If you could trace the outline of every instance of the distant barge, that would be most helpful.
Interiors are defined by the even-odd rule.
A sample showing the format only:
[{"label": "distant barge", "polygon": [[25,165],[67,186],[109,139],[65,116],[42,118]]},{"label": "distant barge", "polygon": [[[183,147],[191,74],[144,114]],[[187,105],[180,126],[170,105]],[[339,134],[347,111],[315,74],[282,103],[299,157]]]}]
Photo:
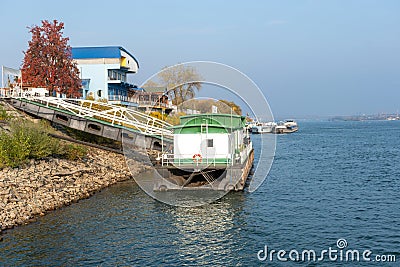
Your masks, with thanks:
[{"label": "distant barge", "polygon": [[156,165],[154,191],[179,190],[193,190],[204,189],[226,191],[239,190],[243,190],[246,181],[253,163],[254,157],[254,151],[248,130],[246,127],[246,119],[242,116],[226,114],[199,114],[180,117],[180,125],[172,127],[174,143],[173,151],[160,153],[157,159],[158,164]]}]

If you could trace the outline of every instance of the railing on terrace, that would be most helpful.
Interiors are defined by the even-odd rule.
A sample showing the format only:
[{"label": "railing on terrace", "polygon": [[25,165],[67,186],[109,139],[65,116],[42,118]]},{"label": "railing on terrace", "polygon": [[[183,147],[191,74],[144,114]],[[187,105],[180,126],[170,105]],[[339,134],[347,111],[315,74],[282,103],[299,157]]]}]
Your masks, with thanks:
[{"label": "railing on terrace", "polygon": [[138,101],[138,105],[141,106],[146,106],[159,107],[172,108],[172,104],[168,103],[170,104],[161,103],[157,101]]},{"label": "railing on terrace", "polygon": [[147,135],[154,135],[163,136],[167,138],[172,138],[172,131],[166,128],[173,126],[166,122],[131,109],[110,104],[88,100],[63,98],[47,97],[23,96],[25,97],[15,97],[15,98],[27,101],[31,101],[45,106],[64,110],[80,117],[87,118],[91,118],[105,122],[117,126],[121,126],[133,129]]},{"label": "railing on terrace", "polygon": [[129,102],[136,103],[134,98],[126,96],[118,95],[108,95],[108,101],[118,101]]},{"label": "railing on terrace", "polygon": [[0,96],[4,97],[8,97],[8,98],[12,97],[17,98],[22,98],[35,96],[40,96],[44,97],[46,95],[42,93],[42,96],[40,93],[36,92],[35,93],[28,90],[18,88],[14,89],[6,88],[1,88],[0,91]]},{"label": "railing on terrace", "polygon": [[5,88],[0,88],[0,97],[2,98],[11,97],[13,95],[13,91],[9,90],[11,89]]}]

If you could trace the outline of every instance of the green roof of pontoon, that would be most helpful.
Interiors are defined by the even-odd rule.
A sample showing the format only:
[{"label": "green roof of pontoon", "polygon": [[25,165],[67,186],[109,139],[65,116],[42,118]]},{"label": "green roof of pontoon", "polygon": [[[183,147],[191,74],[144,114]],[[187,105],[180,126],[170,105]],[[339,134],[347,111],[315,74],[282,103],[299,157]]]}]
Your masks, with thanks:
[{"label": "green roof of pontoon", "polygon": [[[180,116],[180,125],[175,126],[171,127],[175,133],[194,132],[200,132],[202,126],[207,125],[210,132],[224,132],[229,132],[231,129],[234,130],[245,127],[245,117],[243,116],[227,114],[196,114],[192,115]],[[193,129],[189,131],[185,131],[189,128]],[[220,129],[225,129],[223,131]],[[221,130],[217,130],[218,128]]]}]

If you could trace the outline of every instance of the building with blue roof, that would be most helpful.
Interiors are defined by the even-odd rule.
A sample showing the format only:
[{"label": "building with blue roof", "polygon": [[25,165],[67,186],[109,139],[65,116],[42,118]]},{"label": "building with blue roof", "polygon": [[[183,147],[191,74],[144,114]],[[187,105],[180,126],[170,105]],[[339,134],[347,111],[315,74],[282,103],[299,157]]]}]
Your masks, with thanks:
[{"label": "building with blue roof", "polygon": [[139,64],[135,57],[121,46],[108,46],[106,47],[72,47],[72,57],[77,64],[82,82],[82,94],[83,98],[92,97],[97,100],[100,99],[107,99],[109,103],[131,106],[135,106],[134,99],[138,88],[132,84],[127,82],[127,78],[128,74],[136,73],[139,68]]}]

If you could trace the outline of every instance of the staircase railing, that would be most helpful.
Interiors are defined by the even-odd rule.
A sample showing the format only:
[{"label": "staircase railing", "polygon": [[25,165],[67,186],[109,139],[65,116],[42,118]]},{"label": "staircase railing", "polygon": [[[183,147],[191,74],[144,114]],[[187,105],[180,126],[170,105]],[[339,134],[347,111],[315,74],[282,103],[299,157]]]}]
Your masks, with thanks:
[{"label": "staircase railing", "polygon": [[146,135],[157,135],[164,136],[168,138],[172,138],[172,131],[169,129],[172,125],[162,120],[150,116],[144,113],[124,107],[96,101],[76,99],[49,97],[23,96],[25,97],[15,97],[13,98],[29,101],[43,105],[47,107],[52,107],[63,110],[83,118],[92,118],[97,120],[106,122],[112,125],[121,126],[134,129]]}]

